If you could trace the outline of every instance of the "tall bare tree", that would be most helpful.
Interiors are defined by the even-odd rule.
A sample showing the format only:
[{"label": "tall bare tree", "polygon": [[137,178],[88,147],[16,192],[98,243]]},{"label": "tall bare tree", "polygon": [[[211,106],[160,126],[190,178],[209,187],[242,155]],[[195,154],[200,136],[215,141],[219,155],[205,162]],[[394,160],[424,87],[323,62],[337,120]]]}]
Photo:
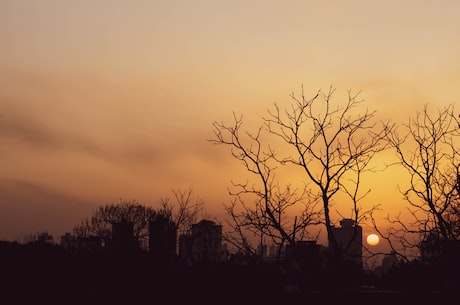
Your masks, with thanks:
[{"label": "tall bare tree", "polygon": [[[265,235],[268,230],[278,233],[278,237],[291,243],[295,242],[294,233],[312,224],[318,224],[320,220],[325,224],[330,245],[338,253],[345,249],[340,249],[332,233],[334,222],[331,218],[330,210],[339,191],[344,192],[349,198],[349,206],[354,214],[354,219],[357,224],[366,213],[371,213],[376,206],[370,207],[367,211],[362,209],[360,202],[370,190],[363,192],[359,189],[363,173],[374,170],[369,163],[376,153],[389,147],[386,138],[393,127],[388,123],[374,121],[376,112],[358,108],[363,103],[348,91],[348,98],[342,105],[334,106],[332,100],[335,89],[331,88],[326,94],[320,90],[311,98],[306,98],[302,89],[300,99],[291,93],[292,104],[282,111],[276,103],[273,111],[269,111],[263,125],[255,134],[245,133],[246,139],[241,132],[242,118],[235,117],[235,123],[230,126],[215,122],[214,129],[216,137],[213,143],[231,145],[233,157],[242,162],[247,171],[258,176],[261,184],[255,186],[248,183],[234,184],[240,191],[235,194],[251,193],[256,195],[255,205],[248,204],[238,198],[227,210],[233,216],[235,231],[239,232],[243,226]],[[278,166],[293,166],[301,169],[305,174],[305,188],[301,190],[296,189],[292,190],[289,184],[282,189],[274,173]],[[288,226],[284,218],[287,214],[285,208],[304,204],[303,212]],[[262,139],[268,139],[267,134],[281,140],[280,146],[274,149],[270,143],[263,145]],[[235,208],[238,203],[243,207],[241,214],[236,216]],[[321,203],[320,209],[315,205]]]},{"label": "tall bare tree", "polygon": [[[458,117],[454,111],[454,105],[449,105],[432,112],[426,103],[421,111],[417,112],[414,117],[409,118],[408,123],[389,135],[391,143],[395,150],[399,160],[398,165],[405,169],[409,176],[408,186],[401,189],[401,193],[408,204],[409,220],[398,215],[389,219],[393,226],[393,230],[386,232],[386,239],[400,241],[392,247],[403,257],[407,257],[407,253],[401,252],[402,248],[417,248],[420,241],[427,241],[431,239],[442,240],[458,240],[460,236],[459,191],[459,181],[460,155],[458,151],[460,136],[460,127]],[[397,249],[399,245],[401,249]]]},{"label": "tall bare tree", "polygon": [[[302,190],[294,189],[288,183],[283,188],[274,176],[278,163],[273,152],[269,146],[262,147],[261,134],[264,130],[261,126],[255,134],[242,131],[243,119],[234,115],[234,121],[232,125],[227,125],[222,122],[214,122],[214,130],[216,138],[210,141],[216,144],[226,145],[230,146],[233,157],[241,162],[254,179],[243,182],[233,183],[233,188],[228,192],[235,197],[230,204],[224,205],[225,212],[230,216],[226,223],[232,228],[225,236],[226,241],[246,254],[257,255],[257,248],[250,242],[255,238],[259,240],[256,246],[271,243],[278,245],[280,251],[285,244],[295,244],[295,240],[306,234],[305,228],[310,225],[319,223],[319,213],[315,208],[316,203],[305,200],[308,193],[306,187]],[[290,211],[300,205],[304,206],[300,213],[295,217],[295,221],[288,217]],[[249,204],[246,200],[250,200]]]}]

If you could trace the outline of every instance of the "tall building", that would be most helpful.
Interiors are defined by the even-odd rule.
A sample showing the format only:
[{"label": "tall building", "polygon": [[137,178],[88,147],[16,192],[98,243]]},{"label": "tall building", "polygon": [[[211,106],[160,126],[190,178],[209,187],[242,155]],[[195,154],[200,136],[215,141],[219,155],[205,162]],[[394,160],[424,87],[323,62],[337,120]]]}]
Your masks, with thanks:
[{"label": "tall building", "polygon": [[337,243],[343,258],[348,261],[353,263],[356,267],[361,268],[363,267],[362,256],[362,227],[356,224],[354,220],[350,219],[344,219],[340,221],[340,227],[332,227],[332,233]]},{"label": "tall building", "polygon": [[164,261],[169,261],[176,256],[176,246],[177,230],[174,222],[162,217],[149,222],[149,253],[156,259]]},{"label": "tall building", "polygon": [[134,227],[133,223],[126,220],[121,221],[112,223],[112,232],[111,251],[118,253],[126,253],[131,252],[138,249],[138,246],[135,240],[134,235]]},{"label": "tall building", "polygon": [[208,220],[202,220],[199,222],[191,226],[191,235],[182,235],[179,240],[179,257],[183,260],[187,259],[193,262],[216,262],[221,260],[223,251],[222,242],[222,226],[215,223],[215,222]]}]

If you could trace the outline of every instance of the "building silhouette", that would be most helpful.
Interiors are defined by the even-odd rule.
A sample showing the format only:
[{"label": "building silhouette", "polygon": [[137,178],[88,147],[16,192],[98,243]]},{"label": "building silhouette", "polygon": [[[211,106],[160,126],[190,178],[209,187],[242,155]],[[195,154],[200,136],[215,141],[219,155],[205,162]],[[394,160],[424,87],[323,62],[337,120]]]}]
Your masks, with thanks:
[{"label": "building silhouette", "polygon": [[269,258],[268,257],[268,249],[269,249],[267,245],[263,244],[259,244],[257,247],[257,255],[263,259]]},{"label": "building silhouette", "polygon": [[395,251],[391,251],[391,252],[387,254],[383,257],[381,266],[376,270],[376,274],[380,276],[381,277],[385,275],[391,270],[398,266],[399,262],[398,264],[397,256]]},{"label": "building silhouette", "polygon": [[160,217],[160,218],[153,220],[149,223],[149,252],[155,260],[163,262],[171,262],[176,256],[177,233],[177,229],[175,223],[164,217]]},{"label": "building silhouette", "polygon": [[286,253],[286,246],[283,246],[275,244],[271,244],[268,248],[268,257],[269,259],[273,259],[284,258]]},{"label": "building silhouette", "polygon": [[318,272],[322,266],[323,263],[322,246],[318,244],[313,240],[301,240],[293,244],[289,244],[286,246],[285,257],[287,261],[294,261],[298,265],[300,269],[304,270],[308,270],[311,272]]},{"label": "building silhouette", "polygon": [[354,220],[345,218],[340,221],[340,227],[332,227],[332,233],[337,243],[342,258],[346,261],[352,263],[356,267],[362,269],[363,265],[362,256],[362,227],[356,224]]},{"label": "building silhouette", "polygon": [[121,254],[128,254],[138,250],[139,247],[134,237],[134,226],[132,222],[131,222],[124,219],[120,221],[112,223],[112,237],[110,246],[110,250],[114,253]]},{"label": "building silhouette", "polygon": [[443,274],[443,278],[439,281],[444,281],[446,286],[453,290],[454,289],[460,288],[460,280],[459,276],[460,272],[460,240],[444,240],[433,237],[430,237],[422,242],[420,247],[421,255],[421,262],[426,266],[437,269]]},{"label": "building silhouette", "polygon": [[286,258],[293,258],[301,260],[307,260],[311,261],[316,260],[320,257],[321,246],[313,240],[301,240],[296,242],[296,243],[292,245],[288,244],[286,247]]},{"label": "building silhouette", "polygon": [[60,244],[66,252],[75,255],[80,255],[95,254],[101,252],[102,246],[102,240],[99,238],[94,236],[90,237],[83,237],[75,236],[68,232],[60,237]]},{"label": "building silhouette", "polygon": [[186,261],[190,263],[201,262],[201,263],[216,262],[221,261],[224,250],[222,243],[222,226],[215,223],[215,222],[208,220],[201,220],[201,221],[191,226],[191,233],[187,235],[181,235],[179,239],[179,257],[182,261]]}]

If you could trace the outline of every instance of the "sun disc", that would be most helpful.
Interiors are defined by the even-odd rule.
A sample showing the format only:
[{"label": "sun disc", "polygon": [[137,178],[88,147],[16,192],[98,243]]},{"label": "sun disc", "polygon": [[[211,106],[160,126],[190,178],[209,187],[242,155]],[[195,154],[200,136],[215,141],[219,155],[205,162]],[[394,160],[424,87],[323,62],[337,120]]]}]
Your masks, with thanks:
[{"label": "sun disc", "polygon": [[372,246],[374,246],[378,244],[379,243],[379,239],[378,235],[374,234],[369,234],[367,237],[367,243]]}]

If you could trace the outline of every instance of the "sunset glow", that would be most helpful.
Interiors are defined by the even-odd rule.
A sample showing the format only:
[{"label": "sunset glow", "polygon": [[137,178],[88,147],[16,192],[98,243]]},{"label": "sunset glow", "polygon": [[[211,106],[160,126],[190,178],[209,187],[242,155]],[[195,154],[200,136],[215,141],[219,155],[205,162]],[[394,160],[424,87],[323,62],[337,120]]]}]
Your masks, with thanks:
[{"label": "sunset glow", "polygon": [[[348,90],[359,93],[364,102],[363,109],[377,109],[379,119],[404,123],[427,103],[437,108],[460,100],[460,39],[459,1],[453,1],[286,1],[58,1],[0,1],[0,136],[2,140],[0,167],[0,239],[16,239],[28,233],[46,230],[57,236],[69,231],[99,205],[125,200],[135,200],[150,206],[158,206],[160,198],[171,196],[171,189],[191,187],[196,195],[203,199],[206,213],[220,220],[224,217],[223,204],[229,202],[228,187],[246,175],[229,150],[209,144],[213,121],[231,121],[233,111],[244,116],[246,128],[254,132],[263,122],[262,117],[278,103],[284,107],[289,105],[291,92],[299,95],[302,85],[306,96],[312,96],[320,89],[337,88],[336,102],[346,97]],[[395,154],[389,151],[375,157],[375,170],[362,184],[372,190],[362,204],[382,204],[381,219],[404,209],[404,200],[397,187],[408,182],[404,174],[394,168],[382,169],[395,160]],[[295,173],[293,184],[303,185],[304,175]],[[350,209],[335,211],[349,218]],[[378,237],[367,241],[369,245],[378,244]]]}]

